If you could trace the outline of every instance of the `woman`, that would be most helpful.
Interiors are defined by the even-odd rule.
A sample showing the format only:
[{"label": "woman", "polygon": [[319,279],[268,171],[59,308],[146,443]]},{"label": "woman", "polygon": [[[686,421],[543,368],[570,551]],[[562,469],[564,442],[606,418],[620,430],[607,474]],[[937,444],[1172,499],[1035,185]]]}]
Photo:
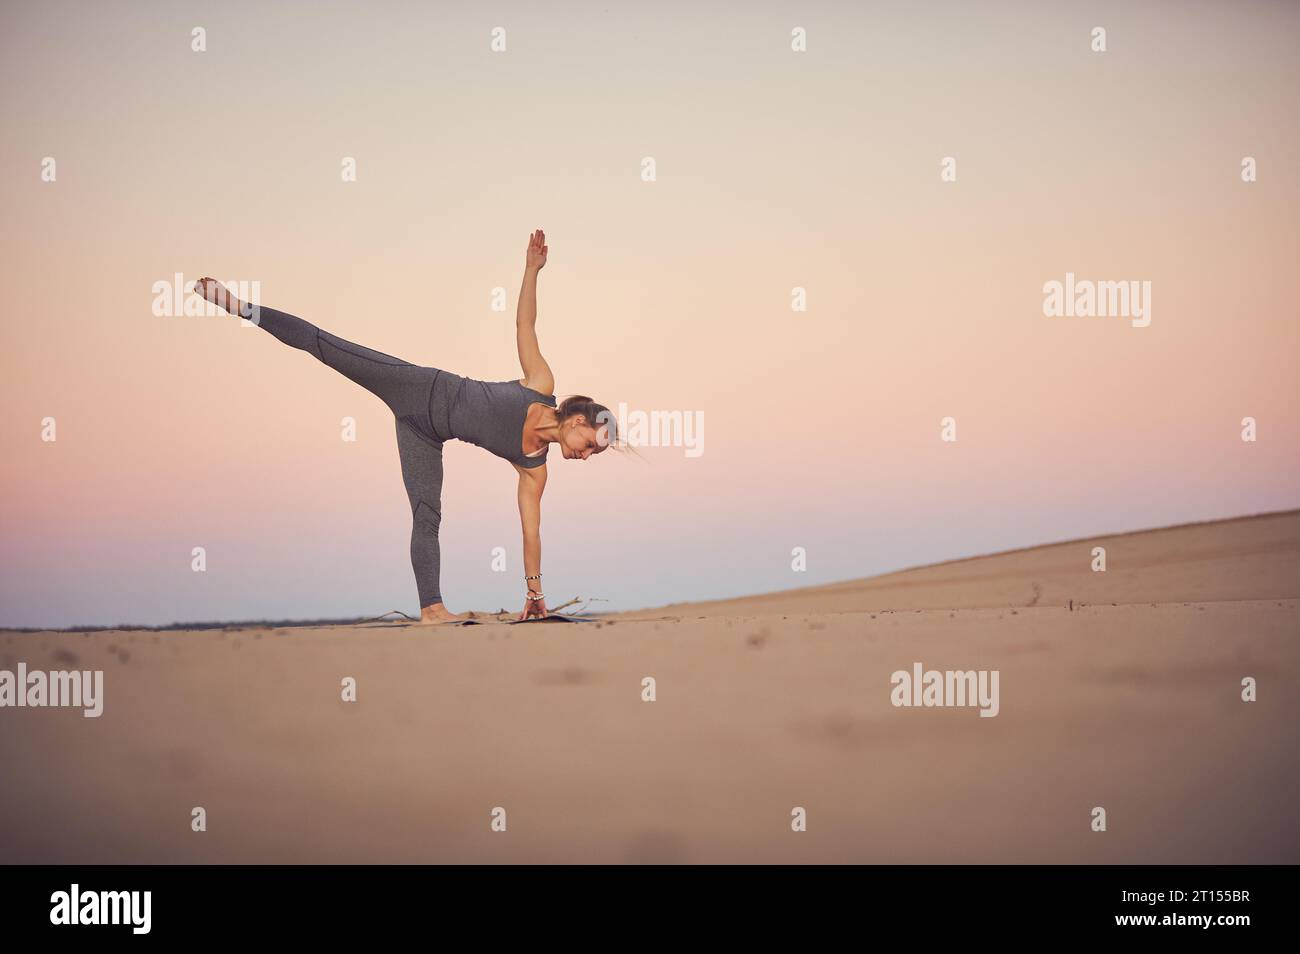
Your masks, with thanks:
[{"label": "woman", "polygon": [[517,500],[522,523],[526,594],[521,619],[548,615],[541,583],[540,501],[546,484],[545,460],[550,443],[558,443],[564,459],[585,460],[617,441],[617,422],[608,409],[584,396],[571,396],[556,408],[553,374],[540,352],[536,334],[536,280],[549,252],[543,230],[537,230],[530,238],[517,316],[517,343],[524,379],[487,383],[430,367],[423,367],[350,343],[288,313],[240,302],[211,277],[197,280],[194,291],[231,314],[249,318],[282,342],[310,354],[383,399],[394,414],[402,473],[412,510],[411,559],[420,600],[422,624],[454,622],[467,617],[447,611],[441,596],[438,530],[441,518],[442,450],[445,440],[458,439],[473,443],[512,463],[519,475]]}]

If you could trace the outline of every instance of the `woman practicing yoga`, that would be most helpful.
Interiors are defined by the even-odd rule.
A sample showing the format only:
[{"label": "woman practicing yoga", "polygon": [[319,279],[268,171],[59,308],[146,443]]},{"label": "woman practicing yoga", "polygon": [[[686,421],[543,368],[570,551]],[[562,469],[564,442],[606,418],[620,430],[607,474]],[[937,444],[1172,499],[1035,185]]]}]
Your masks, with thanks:
[{"label": "woman practicing yoga", "polygon": [[418,366],[343,340],[297,317],[271,308],[242,303],[212,277],[197,280],[194,291],[231,314],[249,318],[282,342],[306,352],[381,398],[394,413],[402,474],[412,510],[411,561],[415,574],[423,623],[455,622],[467,617],[447,611],[440,590],[439,526],[441,518],[442,448],[445,441],[460,438],[511,462],[519,474],[517,499],[522,524],[526,595],[520,619],[548,615],[541,583],[540,501],[546,484],[545,460],[550,442],[558,443],[564,459],[586,460],[617,441],[617,422],[607,408],[584,396],[568,397],[556,408],[553,373],[540,352],[536,334],[536,280],[549,252],[543,230],[537,230],[530,238],[517,315],[517,343],[524,379],[499,382],[478,381],[436,368]]}]

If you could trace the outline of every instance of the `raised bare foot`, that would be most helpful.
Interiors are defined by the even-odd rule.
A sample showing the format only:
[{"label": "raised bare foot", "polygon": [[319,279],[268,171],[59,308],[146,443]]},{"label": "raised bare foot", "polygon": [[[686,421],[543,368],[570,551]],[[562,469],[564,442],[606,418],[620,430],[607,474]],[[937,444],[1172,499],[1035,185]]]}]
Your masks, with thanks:
[{"label": "raised bare foot", "polygon": [[208,301],[217,305],[232,315],[239,315],[239,300],[232,295],[226,287],[216,280],[210,277],[204,277],[196,280],[194,290],[196,294]]},{"label": "raised bare foot", "polygon": [[446,609],[444,603],[436,603],[422,608],[421,612],[420,625],[433,625],[463,621],[468,618],[468,614],[455,614]]}]

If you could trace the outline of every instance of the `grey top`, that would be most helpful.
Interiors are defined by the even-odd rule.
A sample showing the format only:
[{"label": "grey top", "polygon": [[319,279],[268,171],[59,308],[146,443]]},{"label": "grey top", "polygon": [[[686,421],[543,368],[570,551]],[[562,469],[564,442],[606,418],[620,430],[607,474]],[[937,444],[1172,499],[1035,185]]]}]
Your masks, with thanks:
[{"label": "grey top", "polygon": [[452,437],[480,446],[493,454],[525,468],[535,468],[545,463],[547,444],[540,455],[528,457],[522,447],[524,425],[530,405],[538,402],[556,408],[555,396],[542,394],[521,384],[518,380],[489,382],[457,376],[443,370],[440,377],[459,378],[451,383],[448,422]]}]

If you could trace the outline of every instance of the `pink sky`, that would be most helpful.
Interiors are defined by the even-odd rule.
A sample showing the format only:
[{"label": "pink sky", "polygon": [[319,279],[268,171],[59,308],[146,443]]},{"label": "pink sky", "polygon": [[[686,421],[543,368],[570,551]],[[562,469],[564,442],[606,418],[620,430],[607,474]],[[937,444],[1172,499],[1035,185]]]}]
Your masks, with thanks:
[{"label": "pink sky", "polygon": [[[1297,299],[1300,9],[1286,4],[1024,4],[612,5],[371,6],[52,3],[0,13],[4,290],[0,625],[52,625],[368,615],[417,605],[407,551],[409,518],[388,410],[346,379],[231,318],[153,316],[151,286],[178,273],[260,281],[262,301],[372,348],[484,380],[517,377],[512,320],[529,230],[544,226],[552,252],[539,288],[539,334],[561,394],[704,415],[705,454],[645,447],[638,458],[552,461],[543,511],[543,571],[551,604],[575,595],[604,597],[609,610],[810,585],[1050,540],[1298,507]],[[452,610],[518,608],[523,594],[514,470],[475,447],[453,442],[444,454],[443,591]],[[1152,282],[1152,322],[1043,316],[1043,286],[1065,277]],[[1108,52],[1090,52],[1089,30],[1107,28]],[[942,417],[957,419],[957,443],[939,441]],[[790,51],[792,28],[807,28],[808,53]],[[344,415],[358,419],[358,442],[339,439]],[[1241,182],[1242,157],[1257,158],[1258,182]],[[957,158],[957,182],[939,181],[943,157]],[[807,572],[791,572],[791,548],[807,548]],[[191,572],[192,547],[206,547],[208,571]],[[1258,419],[1258,441],[1239,439],[1244,416]],[[208,52],[190,51],[193,27],[206,28]],[[791,311],[792,288],[807,288],[808,311]],[[358,182],[340,181],[345,156],[356,157]],[[506,548],[508,572],[491,571],[492,548]],[[507,52],[488,50],[496,26],[506,28]],[[40,181],[43,158],[57,160],[57,182]],[[45,416],[57,419],[57,442],[40,440]],[[495,287],[508,291],[507,311],[490,310]],[[654,157],[657,181],[641,181],[643,158]]]}]

